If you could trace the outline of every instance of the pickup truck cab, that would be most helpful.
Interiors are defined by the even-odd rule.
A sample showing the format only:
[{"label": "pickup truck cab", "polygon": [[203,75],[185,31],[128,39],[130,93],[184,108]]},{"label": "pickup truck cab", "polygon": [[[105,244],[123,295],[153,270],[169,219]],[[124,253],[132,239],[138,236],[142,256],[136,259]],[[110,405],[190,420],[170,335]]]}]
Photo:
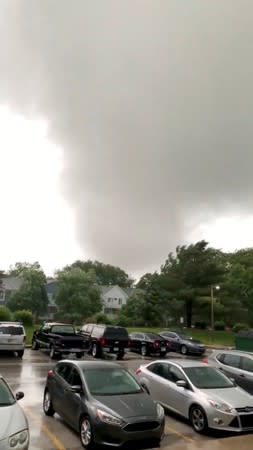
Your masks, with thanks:
[{"label": "pickup truck cab", "polygon": [[50,358],[55,359],[62,356],[67,354],[75,353],[77,358],[81,358],[84,354],[85,350],[89,351],[88,350],[87,345],[81,335],[77,333],[73,325],[71,324],[53,322],[51,323],[46,323],[38,330],[33,333],[32,344],[32,350],[44,349],[48,349],[50,353]]}]

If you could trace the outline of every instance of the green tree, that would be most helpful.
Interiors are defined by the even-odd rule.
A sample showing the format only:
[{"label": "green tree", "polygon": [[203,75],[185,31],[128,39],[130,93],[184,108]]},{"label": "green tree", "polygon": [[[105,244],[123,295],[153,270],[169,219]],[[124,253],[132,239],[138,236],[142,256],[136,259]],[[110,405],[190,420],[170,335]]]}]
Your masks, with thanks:
[{"label": "green tree", "polygon": [[48,299],[45,287],[46,281],[46,277],[43,271],[38,263],[33,264],[21,263],[17,263],[19,266],[15,265],[17,272],[15,272],[15,276],[19,276],[22,280],[22,284],[20,289],[14,293],[8,303],[8,307],[13,311],[22,310],[28,310],[32,312],[35,320],[36,321],[39,316],[44,314],[47,310],[48,306]]},{"label": "green tree", "polygon": [[9,275],[18,277],[23,275],[23,273],[28,271],[28,272],[32,270],[33,271],[37,271],[42,272],[41,266],[40,265],[37,261],[33,263],[23,262],[16,262],[14,266],[10,266],[9,272],[8,273]]},{"label": "green tree", "polygon": [[145,295],[143,292],[137,291],[130,295],[126,304],[122,306],[122,307],[119,313],[118,321],[119,323],[123,322],[128,321],[129,325],[136,326],[144,325],[145,323],[145,319],[143,313],[146,304]]},{"label": "green tree", "polygon": [[97,284],[102,285],[118,285],[121,287],[130,287],[133,283],[133,281],[128,275],[125,271],[118,267],[107,264],[97,261],[90,261],[92,260],[83,261],[77,260],[72,264],[66,267],[62,270],[66,271],[70,270],[74,268],[78,268],[86,272],[91,271],[89,270],[94,270],[96,276],[96,280]]},{"label": "green tree", "polygon": [[200,241],[195,244],[187,246],[178,246],[176,249],[176,255],[170,253],[165,263],[161,268],[161,273],[167,277],[174,289],[174,298],[184,301],[186,318],[188,327],[192,326],[192,321],[193,309],[196,304],[203,294],[203,289],[210,289],[210,285],[219,283],[223,280],[226,270],[221,259],[221,252],[215,249],[208,247],[207,241]]},{"label": "green tree", "polygon": [[90,271],[86,272],[79,268],[72,268],[59,273],[58,276],[58,286],[56,296],[56,303],[58,306],[58,314],[67,320],[73,322],[79,322],[88,317],[92,316],[96,313],[101,311],[102,305],[100,297],[100,292],[96,285],[96,277],[94,271]]}]

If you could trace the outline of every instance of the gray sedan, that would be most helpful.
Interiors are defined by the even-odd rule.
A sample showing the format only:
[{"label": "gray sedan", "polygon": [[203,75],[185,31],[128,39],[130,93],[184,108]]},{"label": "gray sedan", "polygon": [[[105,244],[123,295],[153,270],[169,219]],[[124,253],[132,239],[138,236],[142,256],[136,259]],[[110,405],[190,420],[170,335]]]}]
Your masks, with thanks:
[{"label": "gray sedan", "polygon": [[135,378],[126,370],[115,363],[100,361],[79,361],[61,360],[48,374],[44,395],[43,407],[46,415],[51,416],[56,412],[75,430],[79,433],[82,446],[87,449],[91,449],[96,444],[111,445],[117,448],[129,441],[144,440],[153,440],[158,446],[164,432],[164,408],[150,398]]},{"label": "gray sedan", "polygon": [[17,404],[17,400],[23,398],[24,394],[18,391],[15,397],[6,381],[0,376],[0,424],[1,422],[0,431],[0,450],[28,450],[29,444],[29,431],[28,422],[22,408]]},{"label": "gray sedan", "polygon": [[142,385],[151,396],[155,400],[159,402],[172,411],[190,420],[193,427],[198,433],[203,433],[209,428],[238,432],[246,430],[253,430],[253,397],[241,388],[236,386],[234,382],[218,370],[203,363],[189,360],[177,360],[171,361],[160,360],[141,366],[136,372]]}]

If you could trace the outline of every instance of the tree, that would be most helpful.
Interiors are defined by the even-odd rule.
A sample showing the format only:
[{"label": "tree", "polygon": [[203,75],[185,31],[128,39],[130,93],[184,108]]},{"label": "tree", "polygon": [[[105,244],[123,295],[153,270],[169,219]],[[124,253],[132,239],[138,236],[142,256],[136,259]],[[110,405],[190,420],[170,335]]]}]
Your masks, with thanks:
[{"label": "tree", "polygon": [[56,303],[58,306],[58,314],[67,320],[73,322],[78,322],[92,316],[96,313],[101,311],[102,305],[100,297],[100,292],[96,285],[96,277],[94,271],[85,272],[79,268],[72,268],[59,273],[58,276],[58,286],[56,296]]},{"label": "tree", "polygon": [[22,280],[22,284],[20,288],[11,298],[8,303],[8,307],[13,311],[22,310],[28,310],[32,312],[36,321],[39,316],[43,314],[47,311],[48,303],[48,299],[45,286],[46,282],[46,277],[39,264],[17,263],[14,268],[15,276],[19,276]]},{"label": "tree", "polygon": [[178,246],[176,249],[176,256],[170,253],[165,263],[161,268],[161,273],[166,276],[168,280],[173,281],[174,287],[174,297],[180,300],[184,301],[186,318],[188,327],[191,327],[192,321],[193,308],[202,294],[204,289],[210,289],[211,285],[219,283],[223,280],[226,270],[221,261],[221,251],[208,247],[208,243],[205,241],[200,241],[195,244],[192,244],[188,246]]},{"label": "tree", "polygon": [[24,272],[30,271],[32,270],[41,272],[42,270],[40,265],[37,261],[33,263],[23,262],[16,262],[14,266],[10,266],[9,273],[8,272],[9,275],[19,277],[17,276],[22,276]]},{"label": "tree", "polygon": [[128,274],[125,271],[118,267],[107,264],[97,261],[92,261],[90,260],[84,261],[77,260],[72,265],[66,266],[63,270],[67,271],[74,268],[78,268],[86,272],[91,271],[89,270],[94,270],[96,276],[96,280],[97,284],[102,285],[117,285],[121,287],[129,287],[133,284],[133,280],[129,278]]},{"label": "tree", "polygon": [[122,306],[121,311],[120,309],[118,321],[120,323],[126,322],[126,318],[128,323],[128,324],[133,326],[136,325],[136,326],[141,325],[145,325],[145,319],[143,314],[144,310],[146,304],[145,295],[143,292],[137,291],[130,295],[126,304]]}]

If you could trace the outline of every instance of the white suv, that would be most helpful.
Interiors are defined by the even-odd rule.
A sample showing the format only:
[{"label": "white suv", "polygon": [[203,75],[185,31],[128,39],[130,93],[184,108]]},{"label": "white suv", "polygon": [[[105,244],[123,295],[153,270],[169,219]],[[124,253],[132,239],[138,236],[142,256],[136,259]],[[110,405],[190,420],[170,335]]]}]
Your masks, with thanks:
[{"label": "white suv", "polygon": [[19,322],[0,322],[0,351],[4,350],[5,351],[12,351],[17,353],[18,357],[22,358],[24,353],[26,336],[25,331],[23,325]]}]

